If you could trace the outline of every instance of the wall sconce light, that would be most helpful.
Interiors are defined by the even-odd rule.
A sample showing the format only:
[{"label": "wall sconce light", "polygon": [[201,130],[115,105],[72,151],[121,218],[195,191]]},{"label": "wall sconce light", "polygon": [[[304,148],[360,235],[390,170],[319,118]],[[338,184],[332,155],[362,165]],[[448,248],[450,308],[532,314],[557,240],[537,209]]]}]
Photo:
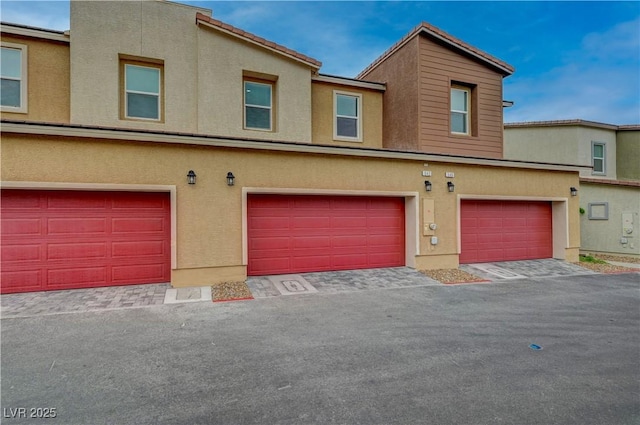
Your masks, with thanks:
[{"label": "wall sconce light", "polygon": [[571,196],[577,196],[578,189],[575,187],[570,187],[570,192]]},{"label": "wall sconce light", "polygon": [[196,174],[193,170],[189,170],[187,176],[187,180],[188,184],[193,185],[196,183]]},{"label": "wall sconce light", "polygon": [[455,186],[453,182],[449,181],[447,183],[448,191],[450,192],[454,192]]},{"label": "wall sconce light", "polygon": [[229,186],[233,186],[234,184],[235,177],[232,172],[228,172],[226,177],[227,181],[227,185]]},{"label": "wall sconce light", "polygon": [[432,190],[432,183],[430,181],[426,181],[424,182],[426,191],[429,192]]}]

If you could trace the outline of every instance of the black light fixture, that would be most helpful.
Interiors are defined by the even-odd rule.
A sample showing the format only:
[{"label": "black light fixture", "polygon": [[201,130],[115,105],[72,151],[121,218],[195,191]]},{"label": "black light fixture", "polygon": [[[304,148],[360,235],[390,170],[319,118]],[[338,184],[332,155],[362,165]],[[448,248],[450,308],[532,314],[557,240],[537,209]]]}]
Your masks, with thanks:
[{"label": "black light fixture", "polygon": [[235,177],[232,172],[228,172],[226,177],[227,181],[227,185],[229,186],[233,186],[234,184]]},{"label": "black light fixture", "polygon": [[196,174],[193,170],[189,170],[187,176],[187,180],[188,184],[193,185],[196,183]]},{"label": "black light fixture", "polygon": [[577,196],[578,189],[575,187],[570,187],[570,192],[571,196]]},{"label": "black light fixture", "polygon": [[429,192],[432,190],[432,183],[428,180],[424,182],[426,191]]},{"label": "black light fixture", "polygon": [[448,191],[450,192],[454,192],[455,186],[453,182],[449,181],[447,183]]}]

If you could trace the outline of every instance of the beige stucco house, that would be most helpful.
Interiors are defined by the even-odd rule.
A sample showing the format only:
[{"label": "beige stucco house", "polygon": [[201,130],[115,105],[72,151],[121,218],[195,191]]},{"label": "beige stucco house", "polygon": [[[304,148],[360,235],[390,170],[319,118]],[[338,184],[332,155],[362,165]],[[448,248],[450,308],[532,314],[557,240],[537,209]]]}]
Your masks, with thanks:
[{"label": "beige stucco house", "polygon": [[505,125],[505,157],[511,159],[524,159],[532,161],[554,160],[560,162],[586,165],[580,172],[579,194],[581,217],[581,250],[590,253],[596,252],[626,255],[640,255],[639,227],[640,223],[640,125],[613,125],[581,120],[554,121],[514,123]]},{"label": "beige stucco house", "polygon": [[[514,71],[510,66],[427,24],[421,25],[355,79],[323,75],[320,61],[217,20],[206,10],[160,0],[120,2],[72,1],[70,31],[61,32],[12,24],[2,24],[2,84],[10,88],[2,96],[2,289],[4,293],[171,281],[172,286],[201,286],[266,274],[403,266],[420,269],[457,267],[459,263],[547,257],[576,261],[580,245],[579,199],[570,195],[570,188],[579,185],[577,166],[506,159],[502,153],[502,79]],[[404,56],[421,67],[390,72]],[[434,71],[443,85],[424,85]],[[441,56],[433,67],[425,52]]]}]

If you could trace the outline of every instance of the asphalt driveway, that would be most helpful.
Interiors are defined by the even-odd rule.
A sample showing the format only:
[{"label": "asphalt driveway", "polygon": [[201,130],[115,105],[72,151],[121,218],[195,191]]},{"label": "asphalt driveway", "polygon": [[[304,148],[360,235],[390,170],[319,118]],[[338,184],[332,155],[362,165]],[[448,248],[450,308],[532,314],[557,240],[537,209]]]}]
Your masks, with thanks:
[{"label": "asphalt driveway", "polygon": [[[640,423],[640,287],[639,274],[597,275],[508,280],[487,284],[452,286],[423,286],[374,291],[267,298],[231,303],[197,303],[1,320],[2,423],[119,424],[635,424]],[[19,419],[23,407],[26,416],[55,408],[55,419]]]}]

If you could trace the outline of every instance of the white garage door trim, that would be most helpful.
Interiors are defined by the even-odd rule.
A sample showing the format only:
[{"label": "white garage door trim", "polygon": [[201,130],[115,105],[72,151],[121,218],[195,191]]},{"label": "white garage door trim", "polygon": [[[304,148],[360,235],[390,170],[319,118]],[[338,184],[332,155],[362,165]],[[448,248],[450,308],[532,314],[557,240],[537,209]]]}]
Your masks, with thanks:
[{"label": "white garage door trim", "polygon": [[50,182],[14,181],[1,181],[0,187],[4,189],[43,190],[56,190],[99,191],[116,191],[139,192],[169,192],[170,196],[171,232],[171,270],[177,269],[177,251],[176,242],[177,238],[176,215],[176,185],[155,185],[133,184],[118,184],[84,183]]},{"label": "white garage door trim", "polygon": [[462,200],[483,200],[506,201],[534,201],[551,202],[552,210],[552,228],[553,250],[553,258],[565,260],[566,256],[566,249],[573,248],[569,246],[569,237],[568,198],[564,197],[543,197],[509,196],[473,195],[461,194],[457,196],[457,214],[456,221],[457,237],[457,254],[460,255],[462,247],[461,238],[461,204]]},{"label": "white garage door trim", "polygon": [[419,196],[419,192],[389,191],[368,191],[313,189],[281,188],[265,188],[243,187],[242,192],[242,261],[244,266],[248,266],[248,234],[247,211],[247,199],[249,194],[299,195],[338,196],[396,197],[405,199],[405,265],[409,267],[415,268],[415,258],[419,251],[419,205],[418,200]]}]

